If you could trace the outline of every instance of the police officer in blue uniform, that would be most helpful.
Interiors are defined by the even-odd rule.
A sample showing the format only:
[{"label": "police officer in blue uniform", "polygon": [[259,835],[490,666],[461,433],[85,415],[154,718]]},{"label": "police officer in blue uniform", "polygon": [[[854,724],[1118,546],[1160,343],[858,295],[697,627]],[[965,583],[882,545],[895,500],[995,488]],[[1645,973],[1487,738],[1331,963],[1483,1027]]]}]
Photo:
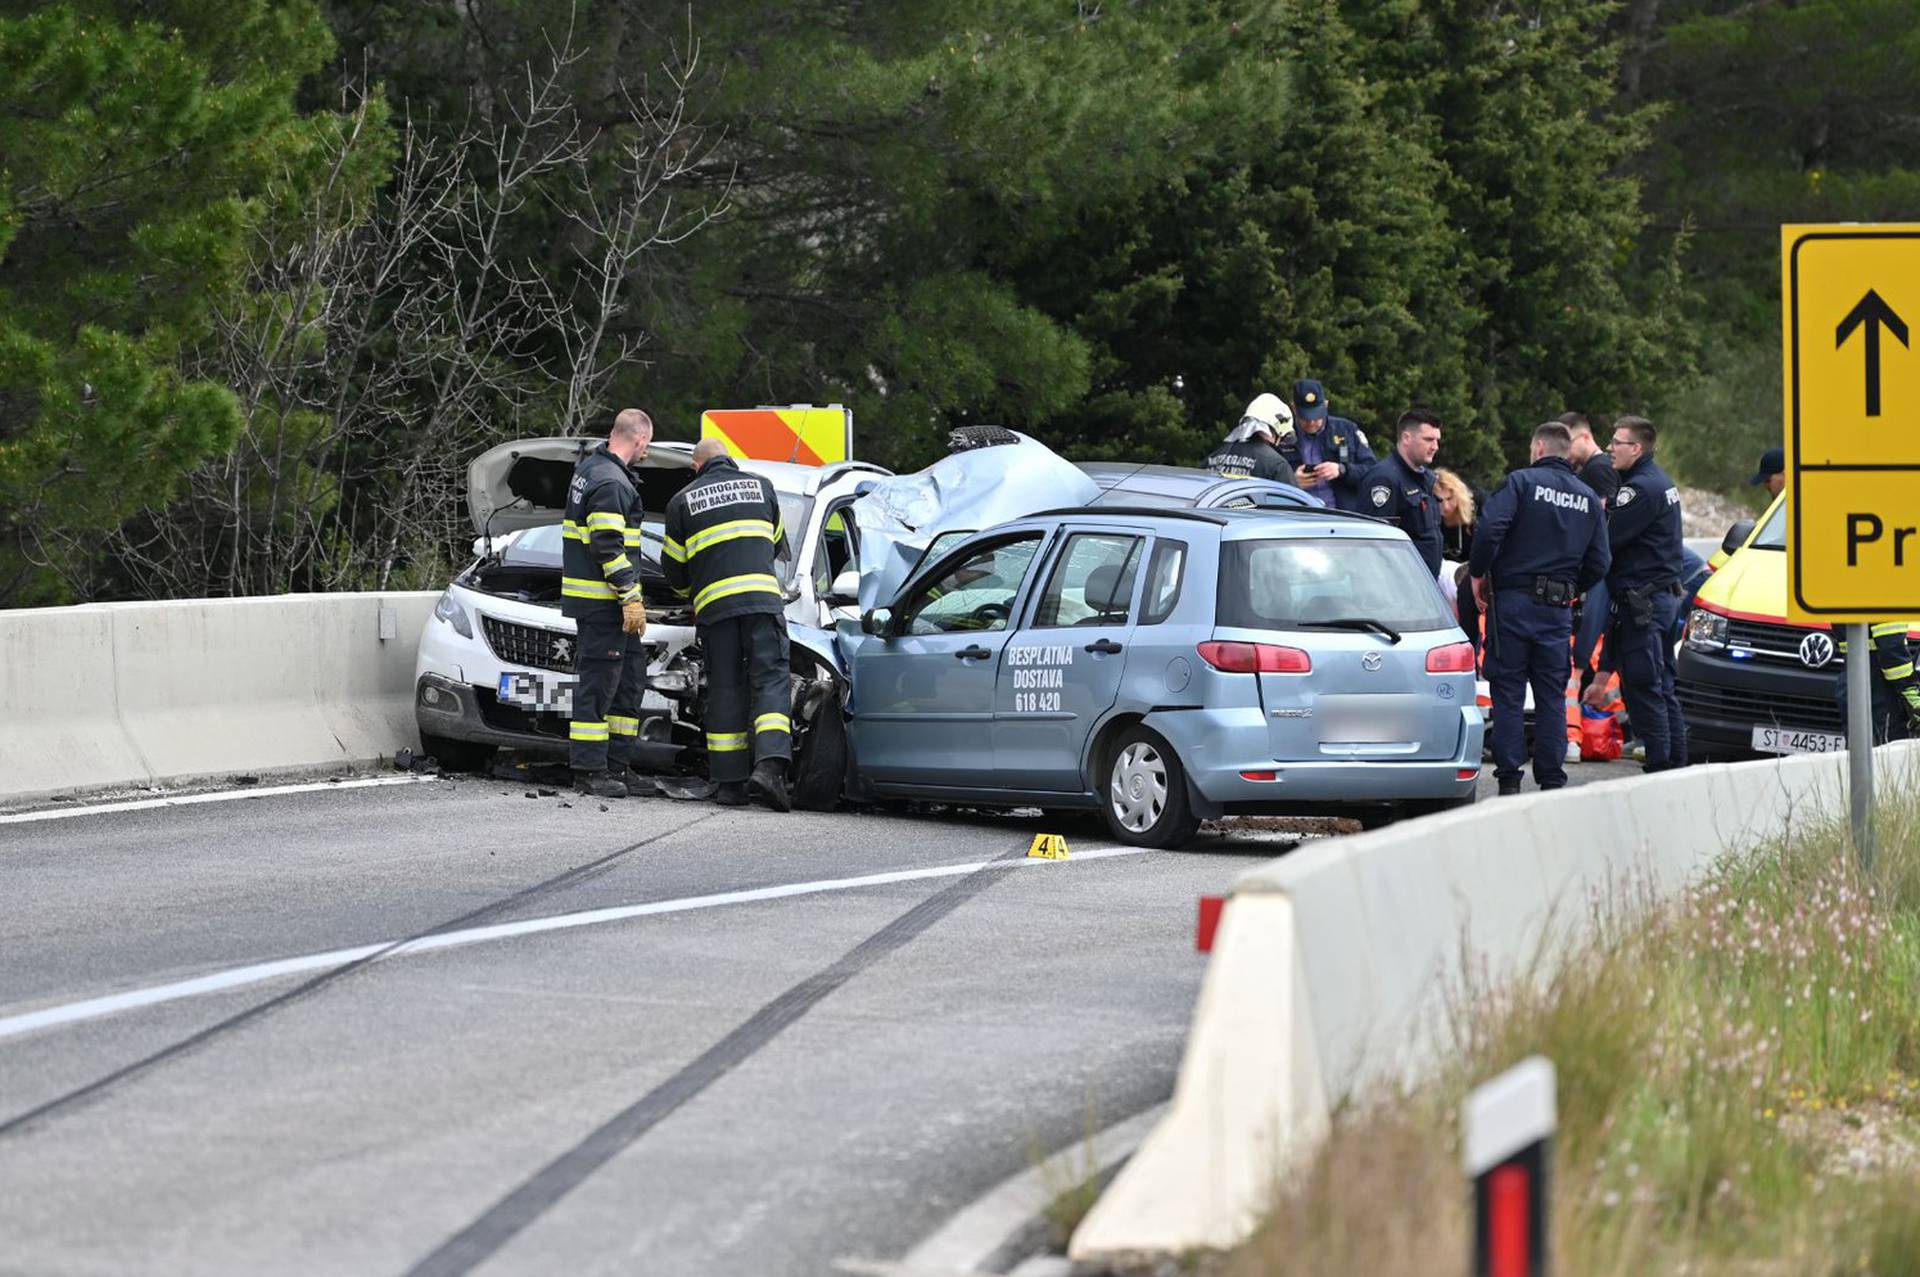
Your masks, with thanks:
[{"label": "police officer in blue uniform", "polygon": [[1431,466],[1440,445],[1441,427],[1437,415],[1427,409],[1415,407],[1402,414],[1398,422],[1396,444],[1392,452],[1367,473],[1362,486],[1364,502],[1360,509],[1400,526],[1414,542],[1429,570],[1437,578],[1443,558],[1442,517]]},{"label": "police officer in blue uniform", "polygon": [[1292,403],[1296,434],[1281,439],[1277,448],[1294,469],[1293,482],[1334,507],[1350,510],[1364,510],[1363,479],[1378,462],[1357,423],[1343,417],[1331,416],[1324,386],[1318,380],[1302,379],[1293,384]]},{"label": "police officer in blue uniform", "polygon": [[1292,414],[1276,394],[1262,393],[1249,403],[1236,428],[1206,457],[1205,468],[1222,477],[1239,478],[1251,477],[1293,483],[1293,469],[1274,445],[1293,428]]},{"label": "police officer in blue uniform", "polygon": [[1615,422],[1608,450],[1622,481],[1609,510],[1608,530],[1613,559],[1607,580],[1612,619],[1607,641],[1633,728],[1645,745],[1645,771],[1654,772],[1685,766],[1687,759],[1686,727],[1675,689],[1675,659],[1671,638],[1681,605],[1683,558],[1681,503],[1676,485],[1654,461],[1657,432],[1650,420],[1626,415]]},{"label": "police officer in blue uniform", "polygon": [[1500,795],[1518,794],[1525,760],[1524,709],[1526,686],[1531,683],[1536,715],[1533,773],[1539,789],[1556,789],[1565,786],[1565,741],[1557,723],[1569,677],[1573,603],[1607,575],[1611,556],[1604,506],[1597,494],[1575,474],[1569,459],[1572,435],[1565,424],[1550,421],[1534,430],[1529,466],[1513,472],[1487,502],[1477,528],[1469,568],[1476,600],[1489,608],[1487,671],[1492,702],[1492,747]]}]

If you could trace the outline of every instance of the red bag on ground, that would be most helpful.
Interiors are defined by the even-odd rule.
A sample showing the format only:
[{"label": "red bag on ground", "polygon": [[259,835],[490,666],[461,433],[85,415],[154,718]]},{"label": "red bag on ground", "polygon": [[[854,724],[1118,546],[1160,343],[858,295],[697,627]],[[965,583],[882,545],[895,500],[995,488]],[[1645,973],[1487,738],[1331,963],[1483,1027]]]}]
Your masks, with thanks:
[{"label": "red bag on ground", "polygon": [[1580,755],[1582,762],[1613,761],[1622,757],[1623,744],[1619,722],[1612,713],[1593,709],[1582,705]]}]

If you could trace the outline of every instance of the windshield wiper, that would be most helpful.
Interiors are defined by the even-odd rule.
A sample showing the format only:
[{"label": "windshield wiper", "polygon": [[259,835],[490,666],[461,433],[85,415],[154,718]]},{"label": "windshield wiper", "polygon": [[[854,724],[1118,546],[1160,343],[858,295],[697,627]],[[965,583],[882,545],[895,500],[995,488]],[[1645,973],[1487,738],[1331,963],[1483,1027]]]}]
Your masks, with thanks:
[{"label": "windshield wiper", "polygon": [[1391,644],[1399,644],[1402,635],[1379,621],[1368,618],[1337,618],[1328,620],[1297,623],[1297,628],[1308,629],[1328,629],[1375,633],[1383,637]]}]

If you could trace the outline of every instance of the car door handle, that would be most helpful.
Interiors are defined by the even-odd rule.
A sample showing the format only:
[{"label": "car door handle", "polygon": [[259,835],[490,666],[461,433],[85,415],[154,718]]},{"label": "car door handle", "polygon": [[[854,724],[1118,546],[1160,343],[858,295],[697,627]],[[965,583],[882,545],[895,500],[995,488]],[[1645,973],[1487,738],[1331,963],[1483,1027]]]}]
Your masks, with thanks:
[{"label": "car door handle", "polygon": [[956,651],[955,656],[960,659],[986,659],[993,654],[987,649],[976,644]]},{"label": "car door handle", "polygon": [[1091,653],[1110,654],[1117,654],[1123,650],[1123,646],[1119,643],[1106,638],[1102,638],[1085,646],[1084,650]]}]

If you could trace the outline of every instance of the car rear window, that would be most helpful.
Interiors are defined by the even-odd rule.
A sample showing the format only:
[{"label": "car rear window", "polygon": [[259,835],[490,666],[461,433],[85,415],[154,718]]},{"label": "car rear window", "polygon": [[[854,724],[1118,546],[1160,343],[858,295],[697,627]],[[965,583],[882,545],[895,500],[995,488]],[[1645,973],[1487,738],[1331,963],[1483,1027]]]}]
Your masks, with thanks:
[{"label": "car rear window", "polygon": [[1422,560],[1405,541],[1372,539],[1300,538],[1223,542],[1216,614],[1219,625],[1253,629],[1287,629],[1306,623],[1353,619],[1374,621],[1398,632],[1440,630],[1455,624]]}]

